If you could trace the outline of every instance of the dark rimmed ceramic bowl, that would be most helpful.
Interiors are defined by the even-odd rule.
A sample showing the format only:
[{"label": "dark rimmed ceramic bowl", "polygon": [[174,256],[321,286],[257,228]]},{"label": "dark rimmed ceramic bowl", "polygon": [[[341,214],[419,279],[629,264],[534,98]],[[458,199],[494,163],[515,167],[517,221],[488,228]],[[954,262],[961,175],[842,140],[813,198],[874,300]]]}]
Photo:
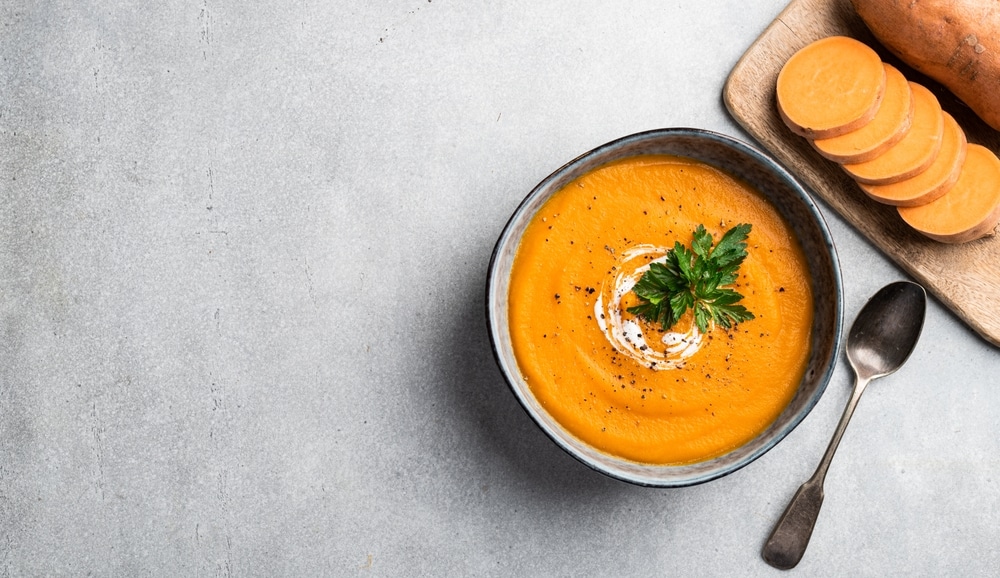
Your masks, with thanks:
[{"label": "dark rimmed ceramic bowl", "polygon": [[[511,389],[529,416],[560,447],[593,469],[615,478],[643,486],[678,487],[701,483],[724,476],[748,464],[772,448],[795,428],[813,408],[825,390],[834,369],[841,337],[843,320],[842,288],[838,258],[825,221],[810,197],[796,179],[767,155],[731,137],[703,130],[683,128],[669,128],[633,134],[603,145],[571,161],[547,177],[532,190],[511,216],[496,245],[489,266],[487,285],[487,315],[491,342],[497,362]],[[511,343],[508,319],[508,293],[511,269],[522,234],[535,213],[556,192],[575,179],[607,163],[627,157],[649,154],[669,154],[699,160],[744,180],[764,194],[792,227],[807,256],[814,295],[815,309],[809,360],[804,376],[792,401],[769,428],[745,445],[717,458],[694,464],[678,466],[635,463],[601,452],[568,433],[541,406],[532,393],[518,368]]]}]

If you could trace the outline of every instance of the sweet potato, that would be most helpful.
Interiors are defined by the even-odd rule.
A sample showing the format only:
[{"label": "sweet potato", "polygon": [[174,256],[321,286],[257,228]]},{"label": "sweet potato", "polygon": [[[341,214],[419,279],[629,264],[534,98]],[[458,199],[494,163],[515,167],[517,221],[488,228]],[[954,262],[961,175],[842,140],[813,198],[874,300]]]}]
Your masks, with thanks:
[{"label": "sweet potato", "polygon": [[911,88],[903,74],[897,68],[885,63],[886,85],[882,101],[874,118],[864,126],[840,136],[812,141],[813,146],[822,156],[839,163],[856,163],[868,161],[878,156],[902,139],[910,128],[914,106]]},{"label": "sweet potato", "polygon": [[965,161],[956,183],[945,195],[929,203],[913,207],[898,207],[897,211],[905,222],[927,237],[945,243],[963,243],[993,234],[1000,219],[1000,161],[992,151],[980,145],[969,143]]},{"label": "sweet potato", "polygon": [[[872,80],[865,51],[857,49],[856,41],[842,37],[829,37],[810,43],[793,55],[779,73],[777,84],[777,102],[780,115],[788,127],[799,134],[811,135],[812,146],[824,156],[838,163],[872,200],[894,206],[904,222],[928,238],[945,243],[963,243],[994,234],[1000,227],[1000,158],[983,146],[969,143],[962,128],[951,115],[943,111],[935,95],[924,86],[895,75],[899,72],[887,65],[883,68],[883,83],[874,114],[865,122],[861,121],[868,113],[858,117],[858,80],[870,87],[879,80]],[[894,115],[896,124],[904,124],[903,137],[887,148],[876,141],[895,132],[888,119]],[[906,123],[898,85],[901,78],[908,87],[913,108]],[[818,137],[816,128],[824,125],[838,132],[851,125],[853,129],[835,136]],[[834,86],[847,91],[844,99],[838,99]],[[860,153],[866,161],[846,162]],[[856,120],[844,122],[852,114]]]},{"label": "sweet potato", "polygon": [[859,184],[860,188],[870,197],[880,203],[897,206],[915,206],[928,203],[947,193],[957,180],[966,156],[967,148],[967,139],[964,131],[950,114],[944,112],[944,130],[940,152],[934,162],[923,172],[913,177],[896,183],[884,185],[873,185]]},{"label": "sweet potato", "polygon": [[914,110],[911,128],[901,140],[882,154],[869,161],[841,165],[859,183],[878,185],[895,183],[913,177],[927,169],[933,162],[940,150],[944,124],[943,112],[937,99],[928,89],[914,82],[909,82],[914,100]]},{"label": "sweet potato", "polygon": [[871,121],[877,112],[885,89],[886,77],[881,59],[870,47],[855,39],[842,36],[832,36],[815,41],[799,50],[786,61],[777,78],[776,95],[779,113],[787,126],[795,133],[811,139],[836,137],[858,129]]},{"label": "sweet potato", "polygon": [[992,0],[851,0],[856,12],[879,41],[889,50],[914,69],[938,81],[963,101],[984,121],[995,129],[1000,130],[1000,3]]}]

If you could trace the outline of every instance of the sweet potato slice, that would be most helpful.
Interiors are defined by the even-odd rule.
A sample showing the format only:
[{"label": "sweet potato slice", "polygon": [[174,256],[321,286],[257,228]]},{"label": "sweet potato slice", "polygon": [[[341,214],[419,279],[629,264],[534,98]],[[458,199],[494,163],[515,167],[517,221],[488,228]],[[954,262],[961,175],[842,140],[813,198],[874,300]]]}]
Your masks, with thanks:
[{"label": "sweet potato slice", "polygon": [[992,234],[1000,219],[1000,161],[992,151],[978,144],[967,144],[967,155],[957,182],[946,194],[932,202],[914,207],[898,207],[897,210],[904,221],[920,233],[934,240],[946,243],[963,243]]},{"label": "sweet potato slice", "polygon": [[914,100],[914,110],[911,127],[902,139],[879,156],[862,163],[849,163],[841,166],[859,183],[877,185],[896,183],[914,176],[924,171],[932,164],[940,150],[944,123],[943,112],[937,99],[929,90],[921,85],[911,81],[910,85]]},{"label": "sweet potato slice", "polygon": [[933,201],[946,193],[957,181],[966,156],[967,142],[965,133],[952,116],[944,111],[944,128],[941,149],[937,157],[928,169],[915,176],[897,183],[884,185],[870,185],[860,184],[860,188],[873,199],[884,204],[899,206],[916,206]]},{"label": "sweet potato slice", "polygon": [[795,53],[786,61],[777,78],[776,95],[779,112],[786,125],[795,133],[811,139],[835,137],[859,129],[873,119],[880,105],[886,84],[884,67],[878,54],[862,42],[843,36],[831,36],[812,42]]},{"label": "sweet potato slice", "polygon": [[840,163],[858,163],[870,160],[880,155],[903,138],[910,127],[914,105],[910,87],[904,75],[895,67],[884,63],[886,78],[886,86],[882,101],[873,119],[860,128],[840,136],[811,141],[814,147],[825,158]]}]

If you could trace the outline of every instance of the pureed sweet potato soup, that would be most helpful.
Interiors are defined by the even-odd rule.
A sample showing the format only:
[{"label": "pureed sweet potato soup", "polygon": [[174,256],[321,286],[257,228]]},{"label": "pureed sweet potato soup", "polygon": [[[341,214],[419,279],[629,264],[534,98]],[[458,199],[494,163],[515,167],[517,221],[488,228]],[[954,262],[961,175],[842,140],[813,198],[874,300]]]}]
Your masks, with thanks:
[{"label": "pureed sweet potato soup", "polygon": [[[769,426],[792,399],[807,364],[813,301],[805,257],[788,226],[762,195],[743,182],[701,162],[672,156],[639,156],[611,163],[579,178],[555,194],[534,217],[520,243],[511,276],[509,317],[514,350],[521,372],[538,401],[566,430],[599,450],[632,461],[659,464],[682,464],[708,460],[743,445]],[[642,302],[632,288],[653,262],[660,262],[677,241],[690,249],[695,229],[702,224],[716,243],[736,224],[751,225],[737,279],[729,287],[743,295],[740,304],[754,316],[726,327],[708,322],[706,332],[699,331],[690,309],[669,329],[627,311]]]}]

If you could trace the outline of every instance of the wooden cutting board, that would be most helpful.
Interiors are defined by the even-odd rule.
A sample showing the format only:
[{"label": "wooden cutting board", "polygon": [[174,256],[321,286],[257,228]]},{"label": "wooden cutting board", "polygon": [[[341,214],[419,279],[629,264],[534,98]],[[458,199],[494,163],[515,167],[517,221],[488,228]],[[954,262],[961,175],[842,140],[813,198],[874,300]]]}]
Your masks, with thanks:
[{"label": "wooden cutting board", "polygon": [[793,0],[747,51],[731,72],[724,89],[724,101],[731,115],[755,138],[819,197],[973,329],[993,345],[1000,346],[1000,235],[961,245],[940,244],[915,233],[903,223],[894,208],[871,201],[836,164],[818,155],[805,140],[788,130],[778,116],[775,98],[775,83],[780,68],[793,53],[813,40],[832,35],[850,36],[865,42],[879,53],[885,61],[899,68],[907,77],[928,87],[938,96],[943,108],[953,115],[966,131],[968,140],[1000,152],[1000,134],[983,123],[964,105],[940,86],[904,65],[880,46],[854,12],[848,0]]}]

